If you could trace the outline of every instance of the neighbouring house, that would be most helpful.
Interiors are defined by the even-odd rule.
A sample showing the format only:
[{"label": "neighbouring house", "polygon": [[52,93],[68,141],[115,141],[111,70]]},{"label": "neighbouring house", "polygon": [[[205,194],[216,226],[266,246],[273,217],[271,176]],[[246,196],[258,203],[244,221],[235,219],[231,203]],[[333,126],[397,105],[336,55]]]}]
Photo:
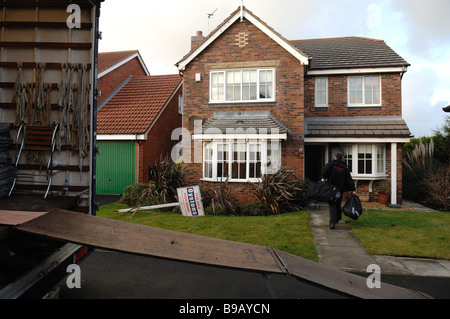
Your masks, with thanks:
[{"label": "neighbouring house", "polygon": [[184,94],[183,128],[186,133],[183,146],[183,169],[188,183],[200,185],[203,189],[213,189],[222,180],[228,178],[236,204],[251,201],[251,190],[246,181],[259,181],[264,174],[270,174],[280,168],[289,169],[301,179],[319,180],[322,168],[337,151],[343,152],[363,200],[374,200],[381,190],[387,188],[391,194],[391,204],[396,205],[402,201],[402,144],[410,141],[411,133],[402,116],[402,77],[410,65],[382,40],[353,37],[289,41],[244,7],[236,10],[205,39],[199,31],[192,39],[192,50],[176,64],[183,76]]},{"label": "neighbouring house", "polygon": [[103,53],[99,54],[99,87],[102,91],[103,98],[99,105],[97,119],[97,145],[99,152],[97,156],[97,193],[122,194],[125,187],[135,183],[148,183],[149,170],[161,157],[170,156],[172,149],[177,142],[172,140],[172,132],[181,126],[182,77],[178,75],[165,75],[151,76],[137,51]]},{"label": "neighbouring house", "polygon": [[100,110],[107,100],[113,96],[115,92],[119,91],[124,85],[130,81],[133,76],[149,76],[150,74],[138,50],[130,50],[126,51],[102,52],[98,53],[98,88],[100,93],[97,101]]}]

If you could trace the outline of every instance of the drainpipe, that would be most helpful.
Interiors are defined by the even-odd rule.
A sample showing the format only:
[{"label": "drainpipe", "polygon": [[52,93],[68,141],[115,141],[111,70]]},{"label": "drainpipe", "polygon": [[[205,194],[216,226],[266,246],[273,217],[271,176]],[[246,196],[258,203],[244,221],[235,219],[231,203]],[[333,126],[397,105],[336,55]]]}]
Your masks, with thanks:
[{"label": "drainpipe", "polygon": [[140,181],[140,141],[138,141],[137,136],[137,134],[135,138],[137,145],[138,148],[137,153],[137,171],[136,173],[137,177],[137,181],[136,181],[139,185]]}]

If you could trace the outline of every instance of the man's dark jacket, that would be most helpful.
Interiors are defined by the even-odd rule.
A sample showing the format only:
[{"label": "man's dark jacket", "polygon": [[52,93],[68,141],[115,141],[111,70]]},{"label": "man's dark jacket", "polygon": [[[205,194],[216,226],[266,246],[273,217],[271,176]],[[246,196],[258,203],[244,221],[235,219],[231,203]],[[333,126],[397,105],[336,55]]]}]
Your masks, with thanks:
[{"label": "man's dark jacket", "polygon": [[325,165],[324,170],[323,168],[322,178],[328,181],[328,183],[337,187],[341,193],[347,191],[355,191],[356,189],[355,184],[351,176],[348,168],[345,163],[339,160],[335,160]]}]

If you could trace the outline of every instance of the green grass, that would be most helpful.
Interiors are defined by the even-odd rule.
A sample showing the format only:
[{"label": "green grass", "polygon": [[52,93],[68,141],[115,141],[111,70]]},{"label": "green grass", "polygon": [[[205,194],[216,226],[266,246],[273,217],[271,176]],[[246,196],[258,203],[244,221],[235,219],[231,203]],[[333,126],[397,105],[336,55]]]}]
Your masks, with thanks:
[{"label": "green grass", "polygon": [[318,261],[316,250],[313,240],[313,236],[309,227],[308,214],[305,212],[297,212],[280,215],[264,217],[246,217],[212,216],[199,217],[195,218],[185,217],[179,214],[170,213],[139,211],[130,219],[131,213],[122,216],[122,214],[113,210],[128,208],[128,206],[116,203],[102,206],[97,214],[97,216],[165,229],[216,238],[265,246],[281,250],[314,261]]},{"label": "green grass", "polygon": [[[123,215],[113,210],[129,208],[125,205],[116,203],[102,206],[97,214],[98,216],[160,228],[234,241],[272,247],[314,261],[318,261],[317,255],[306,212],[298,212],[281,215],[264,217],[244,217],[210,216],[195,218],[184,217],[179,214],[141,211],[136,213],[134,217],[130,220],[130,214]],[[387,211],[373,210],[368,209],[357,222],[344,217],[347,224],[361,241],[370,255],[385,255],[419,257],[450,260],[450,212],[432,212]]]},{"label": "green grass", "polygon": [[391,211],[367,210],[358,221],[353,221],[345,217],[347,223],[366,248],[369,254],[374,255],[386,255],[419,257],[450,260],[450,212],[437,212],[433,213],[425,212]]}]

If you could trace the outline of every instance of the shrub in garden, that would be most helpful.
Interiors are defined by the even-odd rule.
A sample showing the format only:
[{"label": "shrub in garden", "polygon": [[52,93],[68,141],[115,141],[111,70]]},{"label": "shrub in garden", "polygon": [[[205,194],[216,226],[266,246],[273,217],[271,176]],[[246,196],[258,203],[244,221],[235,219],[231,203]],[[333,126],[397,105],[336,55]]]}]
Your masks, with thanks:
[{"label": "shrub in garden", "polygon": [[237,207],[232,203],[231,198],[231,189],[228,187],[229,179],[228,177],[225,181],[220,181],[212,192],[213,193],[208,193],[209,195],[208,201],[210,201],[210,203],[205,210],[206,214],[215,215],[237,215],[238,211]]},{"label": "shrub in garden", "polygon": [[427,188],[431,201],[436,205],[443,208],[444,211],[448,211],[450,202],[450,165],[448,164],[446,165],[439,165],[436,169],[432,171],[428,171],[425,176],[425,184]]},{"label": "shrub in garden", "polygon": [[128,186],[124,191],[122,202],[123,202],[130,206],[148,206],[167,203],[177,202],[177,188],[184,187],[184,175],[182,174],[181,165],[173,162],[168,156],[160,159],[154,166],[150,168],[149,177],[149,183],[145,184],[136,184]]},{"label": "shrub in garden", "polygon": [[139,184],[134,184],[127,186],[124,190],[121,200],[121,202],[129,206],[135,206],[139,205],[144,206],[148,206],[153,205],[153,201],[149,200],[151,199],[146,199],[142,198],[142,197],[144,190],[148,188],[148,184],[144,184],[143,183]]},{"label": "shrub in garden", "polygon": [[247,216],[257,216],[266,215],[268,210],[266,205],[262,203],[256,201],[253,201],[249,202],[239,206],[239,209],[240,215]]},{"label": "shrub in garden", "polygon": [[181,164],[174,163],[168,156],[162,158],[154,166],[150,168],[148,188],[144,192],[143,196],[153,198],[154,202],[158,204],[170,203],[178,201],[177,192],[177,188],[185,187]]},{"label": "shrub in garden", "polygon": [[250,183],[254,190],[254,196],[257,202],[263,205],[266,209],[266,215],[275,215],[301,209],[304,202],[303,182],[290,171],[285,169],[281,169],[277,173],[263,176],[260,182]]}]

